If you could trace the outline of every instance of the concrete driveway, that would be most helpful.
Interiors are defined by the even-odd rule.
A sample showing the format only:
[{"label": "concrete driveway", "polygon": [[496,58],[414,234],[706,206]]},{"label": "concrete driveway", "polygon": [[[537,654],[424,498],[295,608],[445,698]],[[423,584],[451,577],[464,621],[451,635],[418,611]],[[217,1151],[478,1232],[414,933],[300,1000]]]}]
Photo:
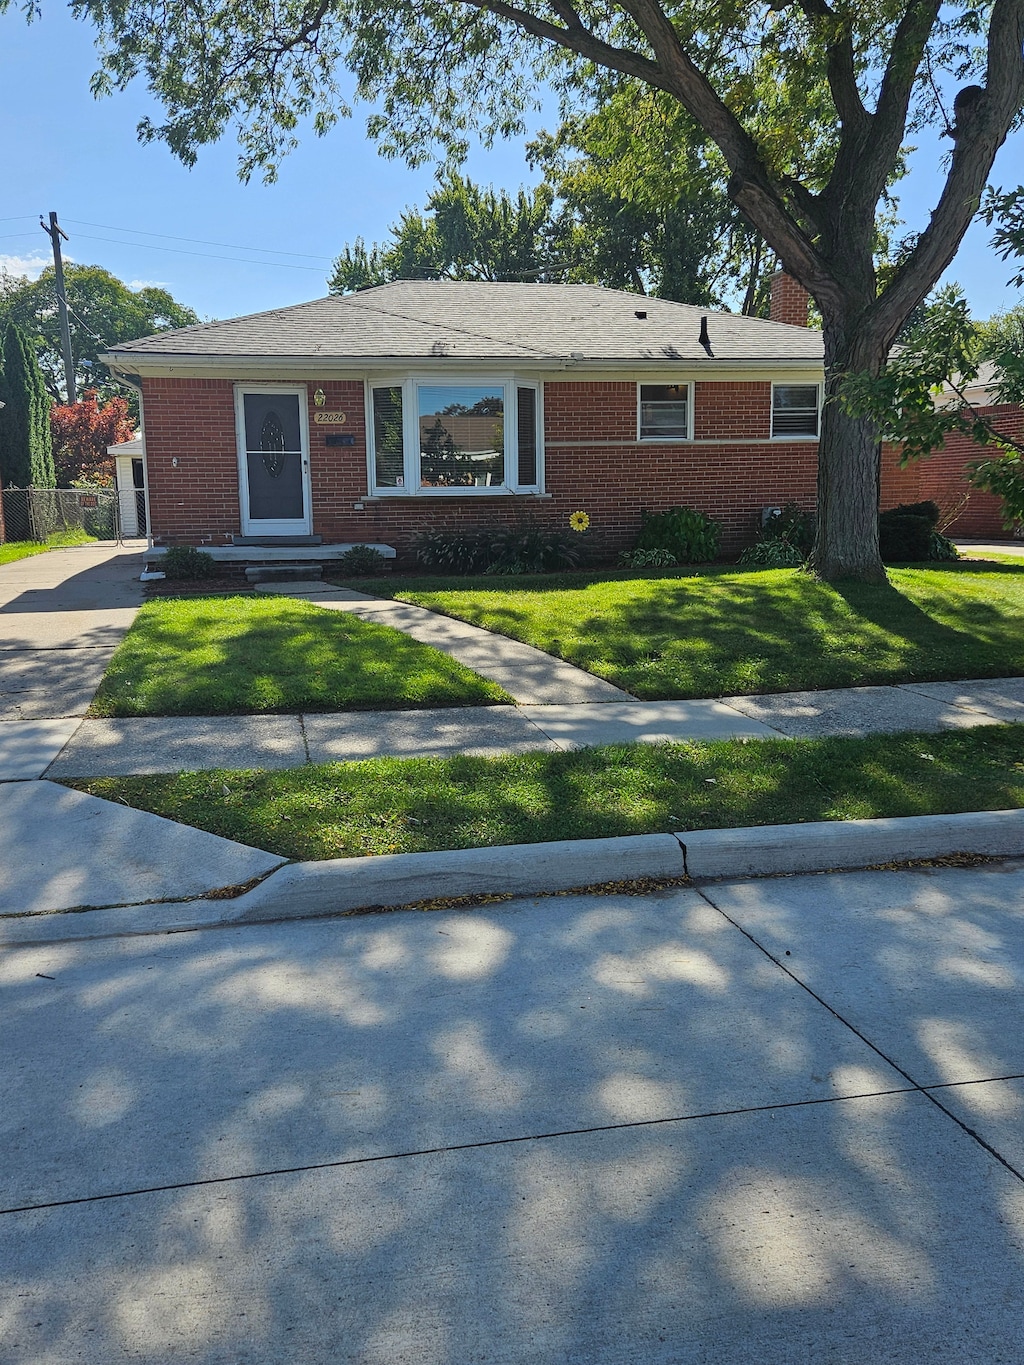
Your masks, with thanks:
[{"label": "concrete driveway", "polygon": [[1024,1032],[1019,1025],[1024,952],[1024,865],[812,876],[665,891],[645,898],[568,896],[503,903],[460,913],[411,913],[23,947],[0,961],[4,1045],[0,1053],[0,1356],[5,1362],[148,1362],[463,1365],[473,1362],[797,1363],[1018,1362],[1024,1334]]},{"label": "concrete driveway", "polygon": [[51,551],[0,566],[0,781],[39,776],[78,727],[116,647],[133,620],[143,597],[139,578],[142,542],[126,545],[99,544]]},{"label": "concrete driveway", "polygon": [[106,544],[51,551],[0,566],[0,720],[19,720],[82,716],[116,646],[131,623],[142,600],[140,547]]}]

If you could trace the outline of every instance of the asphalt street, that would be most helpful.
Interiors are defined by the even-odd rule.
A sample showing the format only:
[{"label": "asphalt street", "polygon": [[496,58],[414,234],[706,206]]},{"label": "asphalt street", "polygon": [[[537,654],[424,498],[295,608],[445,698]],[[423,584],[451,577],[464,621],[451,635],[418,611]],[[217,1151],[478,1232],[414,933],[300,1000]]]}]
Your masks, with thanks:
[{"label": "asphalt street", "polygon": [[20,1365],[196,1362],[200,1365],[558,1363],[1019,1362],[1024,1334],[1024,1034],[1020,1022],[1024,951],[1024,862],[976,866],[789,877],[665,890],[645,897],[567,895],[502,902],[457,912],[412,912],[22,946],[0,959],[0,1149],[0,1361]]}]

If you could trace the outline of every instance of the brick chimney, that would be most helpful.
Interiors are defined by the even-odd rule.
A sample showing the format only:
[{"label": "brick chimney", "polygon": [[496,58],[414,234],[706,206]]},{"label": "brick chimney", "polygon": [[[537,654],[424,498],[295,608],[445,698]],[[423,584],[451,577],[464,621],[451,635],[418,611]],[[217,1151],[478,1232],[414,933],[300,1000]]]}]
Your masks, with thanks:
[{"label": "brick chimney", "polygon": [[808,320],[809,294],[795,279],[780,269],[772,276],[771,283],[770,318],[774,321],[807,328]]}]

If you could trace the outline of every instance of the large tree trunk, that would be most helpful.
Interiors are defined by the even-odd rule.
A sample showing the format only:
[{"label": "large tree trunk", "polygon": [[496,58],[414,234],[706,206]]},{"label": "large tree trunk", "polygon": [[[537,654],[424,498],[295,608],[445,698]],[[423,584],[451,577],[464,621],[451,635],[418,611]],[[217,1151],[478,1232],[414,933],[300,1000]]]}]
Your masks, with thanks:
[{"label": "large tree trunk", "polygon": [[871,420],[849,415],[838,395],[845,374],[853,370],[878,374],[884,365],[885,353],[881,346],[848,336],[846,325],[824,318],[825,365],[825,392],[819,445],[817,491],[817,531],[809,562],[811,569],[825,581],[852,579],[884,583],[886,576],[879,552],[877,524],[880,468],[879,437]]}]

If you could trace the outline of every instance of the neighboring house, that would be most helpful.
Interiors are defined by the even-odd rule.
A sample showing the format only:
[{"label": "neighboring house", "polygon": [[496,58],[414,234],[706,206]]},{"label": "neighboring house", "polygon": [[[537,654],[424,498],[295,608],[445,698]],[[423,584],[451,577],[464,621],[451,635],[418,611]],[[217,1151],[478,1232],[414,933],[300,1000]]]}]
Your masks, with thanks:
[{"label": "neighboring house", "polygon": [[[898,450],[886,447],[884,457],[886,473],[882,484],[889,494],[887,505],[897,502],[935,501],[947,513],[958,512],[945,529],[950,536],[979,539],[1003,539],[1010,534],[1003,521],[1001,499],[971,487],[966,478],[969,464],[999,455],[998,447],[977,444],[967,433],[956,433],[947,438],[942,448],[930,457],[914,462],[904,469],[898,469]],[[981,366],[977,378],[961,390],[963,396],[994,429],[1019,442],[1024,442],[1024,406],[1017,404],[998,404],[994,401],[996,382],[995,366],[986,361]],[[936,400],[942,405],[959,405],[960,399],[951,388]]]},{"label": "neighboring house", "polygon": [[130,440],[107,446],[107,453],[114,457],[115,479],[122,535],[130,539],[147,535],[148,519],[146,501],[144,444],[141,430]]},{"label": "neighboring house", "polygon": [[773,282],[772,321],[749,318],[592,286],[434,281],[401,282],[238,319],[172,331],[120,345],[103,359],[142,388],[150,533],[156,545],[197,544],[221,558],[257,558],[258,546],[318,540],[317,558],[358,542],[393,547],[402,558],[424,528],[468,526],[525,516],[562,528],[579,509],[609,552],[631,546],[643,511],[685,504],[712,514],[724,523],[723,551],[734,552],[752,539],[764,509],[794,502],[813,508],[823,374],[821,333],[807,328],[807,295],[781,273]]}]

